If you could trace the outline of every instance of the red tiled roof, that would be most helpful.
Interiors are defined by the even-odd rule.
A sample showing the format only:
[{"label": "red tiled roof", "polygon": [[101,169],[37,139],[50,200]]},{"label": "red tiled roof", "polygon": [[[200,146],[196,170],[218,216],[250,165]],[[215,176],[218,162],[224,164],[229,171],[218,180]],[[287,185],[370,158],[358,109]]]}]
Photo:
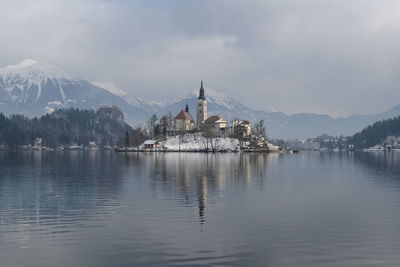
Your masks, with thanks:
[{"label": "red tiled roof", "polygon": [[175,118],[176,120],[180,119],[178,120],[189,120],[194,121],[194,120],[190,113],[184,110],[181,110],[177,116]]}]

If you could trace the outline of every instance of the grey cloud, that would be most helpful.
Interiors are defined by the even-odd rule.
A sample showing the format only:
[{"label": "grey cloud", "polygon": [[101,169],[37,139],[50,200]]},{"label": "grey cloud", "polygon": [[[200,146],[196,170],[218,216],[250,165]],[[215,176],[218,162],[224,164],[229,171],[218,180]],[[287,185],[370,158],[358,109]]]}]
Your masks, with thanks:
[{"label": "grey cloud", "polygon": [[229,0],[203,1],[134,1],[68,0],[9,1],[1,1],[0,30],[2,34],[0,45],[0,62],[4,65],[15,63],[24,58],[33,58],[49,62],[91,80],[111,81],[140,95],[161,100],[168,99],[197,87],[200,77],[205,77],[207,86],[216,90],[222,90],[243,101],[249,106],[260,109],[269,106],[288,112],[324,112],[336,115],[379,112],[399,103],[400,95],[398,84],[400,61],[398,50],[400,39],[400,2],[393,0],[379,0],[320,1],[316,0],[244,1]]}]

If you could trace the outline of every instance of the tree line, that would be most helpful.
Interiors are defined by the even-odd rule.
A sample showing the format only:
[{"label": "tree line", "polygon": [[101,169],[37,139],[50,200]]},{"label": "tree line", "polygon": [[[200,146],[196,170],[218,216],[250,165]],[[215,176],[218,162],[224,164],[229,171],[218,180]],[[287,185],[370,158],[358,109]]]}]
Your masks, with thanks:
[{"label": "tree line", "polygon": [[379,144],[383,143],[385,139],[389,136],[400,136],[400,117],[393,118],[379,121],[367,127],[360,132],[355,134],[348,140],[349,144],[353,144],[355,149],[361,149],[370,147]]},{"label": "tree line", "polygon": [[94,141],[98,144],[105,145],[119,145],[124,143],[124,134],[133,132],[132,128],[124,122],[122,112],[116,107],[109,107],[105,108],[101,108],[96,111],[91,109],[81,109],[73,108],[56,110],[50,114],[47,114],[40,117],[29,118],[22,115],[14,115],[6,116],[0,112],[0,145],[12,148],[16,148],[22,145],[32,144],[35,138],[42,138],[44,145],[51,147],[57,147],[58,145],[77,144],[87,145],[90,141]]}]

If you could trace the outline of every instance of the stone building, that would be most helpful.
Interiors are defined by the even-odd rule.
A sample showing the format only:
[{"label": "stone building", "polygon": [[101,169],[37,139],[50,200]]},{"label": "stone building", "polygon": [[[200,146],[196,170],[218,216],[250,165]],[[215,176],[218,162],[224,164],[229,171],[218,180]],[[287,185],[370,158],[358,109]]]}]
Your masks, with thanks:
[{"label": "stone building", "polygon": [[245,120],[234,120],[232,124],[233,132],[234,136],[238,138],[243,139],[250,138],[252,133],[252,125],[249,121]]},{"label": "stone building", "polygon": [[208,118],[203,122],[202,126],[202,130],[206,135],[216,137],[223,137],[227,135],[228,133],[228,124],[226,120],[217,115],[215,115]]}]

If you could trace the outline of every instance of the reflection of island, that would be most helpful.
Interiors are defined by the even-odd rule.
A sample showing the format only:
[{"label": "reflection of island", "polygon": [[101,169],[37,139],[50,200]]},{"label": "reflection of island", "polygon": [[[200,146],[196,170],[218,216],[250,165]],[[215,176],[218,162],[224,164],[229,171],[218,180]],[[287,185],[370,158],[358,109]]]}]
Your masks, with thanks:
[{"label": "reflection of island", "polygon": [[146,163],[145,167],[141,164],[139,170],[148,172],[147,176],[151,177],[155,186],[162,186],[163,194],[175,194],[179,196],[180,203],[186,206],[196,206],[198,209],[199,219],[201,224],[205,223],[206,206],[209,201],[217,201],[222,197],[228,183],[230,188],[246,188],[250,186],[262,186],[267,170],[267,163],[283,156],[279,154],[251,153],[204,154],[188,153],[153,153],[151,154],[140,154],[132,155],[135,161]]},{"label": "reflection of island", "polygon": [[395,151],[387,152],[379,151],[381,152],[361,152],[339,153],[320,153],[312,154],[315,156],[315,160],[321,162],[321,164],[332,164],[332,162],[339,162],[345,166],[348,165],[355,165],[356,167],[351,166],[350,170],[357,172],[353,174],[348,172],[347,175],[351,177],[362,177],[376,186],[394,189],[400,189],[400,153]]},{"label": "reflection of island", "polygon": [[[119,196],[124,193],[124,183],[131,178],[140,178],[149,179],[152,187],[157,188],[157,192],[166,195],[172,195],[181,205],[198,209],[198,214],[201,225],[205,222],[207,205],[219,201],[228,190],[242,190],[252,186],[262,186],[266,175],[267,165],[283,156],[279,154],[235,153],[218,154],[196,153],[145,153],[114,154],[113,152],[97,153],[73,151],[64,153],[56,152],[50,152],[30,151],[24,152],[0,154],[0,170],[3,176],[0,180],[0,199],[2,204],[0,208],[0,224],[6,224],[15,223],[14,219],[29,218],[37,218],[36,222],[40,224],[42,216],[51,214],[55,219],[75,215],[85,215],[114,206],[118,206],[120,200]],[[4,214],[14,214],[9,216]]]},{"label": "reflection of island", "polygon": [[[350,154],[352,159],[356,162],[365,166],[370,170],[370,174],[374,174],[380,178],[380,183],[385,182],[384,178],[390,180],[389,183],[395,182],[397,183],[399,182],[398,177],[400,177],[400,153],[396,151],[390,152],[355,152]],[[389,174],[387,175],[382,175],[382,172]]]},{"label": "reflection of island", "polygon": [[48,152],[36,151],[28,151],[26,152],[8,152],[0,153],[0,170],[3,176],[0,182],[0,225],[7,224],[17,224],[26,220],[45,225],[50,220],[61,220],[65,218],[76,216],[95,216],[96,212],[103,211],[118,205],[117,199],[122,189],[123,170],[118,167],[118,160],[113,152],[100,153],[76,151],[64,152],[52,151]]}]

